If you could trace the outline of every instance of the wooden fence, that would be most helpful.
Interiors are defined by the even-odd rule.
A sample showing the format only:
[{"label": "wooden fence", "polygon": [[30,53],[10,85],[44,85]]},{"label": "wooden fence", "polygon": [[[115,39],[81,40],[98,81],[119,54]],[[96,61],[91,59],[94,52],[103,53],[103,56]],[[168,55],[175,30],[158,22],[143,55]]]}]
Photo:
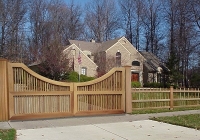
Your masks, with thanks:
[{"label": "wooden fence", "polygon": [[103,76],[99,78],[92,81],[80,83],[72,83],[60,82],[51,80],[39,75],[31,70],[22,63],[11,63],[4,59],[0,59],[0,121],[11,120],[43,118],[63,117],[70,116],[86,115],[99,114],[128,113],[132,112],[131,100],[131,95],[130,66],[124,67],[114,68],[109,72]]},{"label": "wooden fence", "polygon": [[157,109],[168,108],[172,110],[173,108],[190,107],[196,107],[200,106],[200,90],[198,89],[173,89],[173,87],[170,87],[170,89],[165,89],[145,88],[138,88],[132,89],[132,108],[133,110],[146,109]]}]

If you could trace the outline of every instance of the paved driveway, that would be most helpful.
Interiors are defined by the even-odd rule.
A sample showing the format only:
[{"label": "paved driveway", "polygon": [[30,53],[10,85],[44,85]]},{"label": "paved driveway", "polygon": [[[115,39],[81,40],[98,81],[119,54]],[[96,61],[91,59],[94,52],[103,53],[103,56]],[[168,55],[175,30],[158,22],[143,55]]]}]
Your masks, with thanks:
[{"label": "paved driveway", "polygon": [[95,124],[85,125],[58,127],[31,129],[17,130],[17,140],[200,140],[200,131],[183,127],[167,124],[149,120],[145,120],[141,121],[125,122],[111,123]]},{"label": "paved driveway", "polygon": [[154,121],[148,120],[150,117],[169,116],[175,115],[194,114],[200,114],[200,110],[195,110],[191,111],[187,111],[164,113],[154,114],[132,115],[127,114],[119,115],[100,116],[86,117],[61,118],[57,119],[34,120],[30,121],[16,121],[0,122],[0,128],[13,128],[17,129],[17,140],[125,140],[170,140],[191,140],[189,139],[196,140],[200,140],[200,131],[183,127],[162,123]]}]

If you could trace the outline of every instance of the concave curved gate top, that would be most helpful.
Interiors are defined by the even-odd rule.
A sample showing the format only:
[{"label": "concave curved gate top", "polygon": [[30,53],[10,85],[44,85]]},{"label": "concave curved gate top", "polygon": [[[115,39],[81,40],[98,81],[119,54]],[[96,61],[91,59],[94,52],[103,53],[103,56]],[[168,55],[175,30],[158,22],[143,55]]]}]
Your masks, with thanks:
[{"label": "concave curved gate top", "polygon": [[31,119],[50,118],[71,116],[103,114],[129,113],[133,110],[130,106],[131,101],[126,103],[131,97],[130,70],[130,66],[114,68],[109,72],[103,76],[99,78],[92,81],[80,83],[72,83],[60,82],[51,80],[39,75],[28,68],[28,67],[21,63],[10,63],[6,60],[0,60],[0,116],[0,120],[10,120]]}]

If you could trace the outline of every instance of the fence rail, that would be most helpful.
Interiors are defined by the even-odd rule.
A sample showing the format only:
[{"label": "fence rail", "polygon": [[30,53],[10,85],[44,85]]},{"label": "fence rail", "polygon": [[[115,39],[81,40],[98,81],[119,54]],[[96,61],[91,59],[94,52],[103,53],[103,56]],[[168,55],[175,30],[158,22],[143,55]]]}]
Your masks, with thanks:
[{"label": "fence rail", "polygon": [[200,106],[200,90],[198,89],[173,89],[173,87],[168,88],[170,89],[153,88],[155,89],[147,88],[136,88],[132,89],[132,108],[133,110],[150,109],[155,109],[168,108],[172,110],[173,108],[190,107],[196,107]]}]

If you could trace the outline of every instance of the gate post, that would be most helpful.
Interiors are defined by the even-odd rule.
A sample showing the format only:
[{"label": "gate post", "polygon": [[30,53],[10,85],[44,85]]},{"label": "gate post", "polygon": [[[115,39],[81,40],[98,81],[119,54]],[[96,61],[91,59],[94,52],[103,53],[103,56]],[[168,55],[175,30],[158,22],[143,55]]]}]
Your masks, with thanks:
[{"label": "gate post", "polygon": [[174,103],[173,90],[173,86],[170,86],[170,110],[173,110]]},{"label": "gate post", "polygon": [[7,121],[9,119],[8,110],[8,61],[5,59],[0,59],[0,121]]},{"label": "gate post", "polygon": [[132,113],[132,100],[131,85],[131,66],[125,66],[125,112],[128,113]]}]

